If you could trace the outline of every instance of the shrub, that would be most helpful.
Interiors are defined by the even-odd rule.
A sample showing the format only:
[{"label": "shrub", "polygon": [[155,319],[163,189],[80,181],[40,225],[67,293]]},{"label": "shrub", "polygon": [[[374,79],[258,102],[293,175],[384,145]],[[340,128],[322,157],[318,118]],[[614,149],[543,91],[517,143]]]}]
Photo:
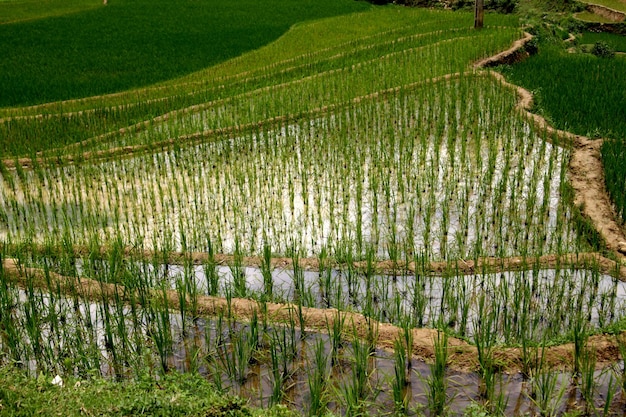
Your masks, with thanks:
[{"label": "shrub", "polygon": [[591,53],[596,56],[602,58],[613,58],[615,55],[615,50],[609,45],[603,41],[597,41],[592,48]]},{"label": "shrub", "polygon": [[539,43],[536,37],[534,37],[531,39],[525,44],[524,49],[529,55],[535,55],[538,51],[539,47]]},{"label": "shrub", "polygon": [[494,10],[500,13],[509,14],[514,12],[518,5],[518,0],[487,0],[485,3],[485,9]]},{"label": "shrub", "polygon": [[584,31],[586,27],[585,23],[581,21],[570,16],[567,18],[561,21],[560,26],[568,32],[573,33],[580,33]]}]

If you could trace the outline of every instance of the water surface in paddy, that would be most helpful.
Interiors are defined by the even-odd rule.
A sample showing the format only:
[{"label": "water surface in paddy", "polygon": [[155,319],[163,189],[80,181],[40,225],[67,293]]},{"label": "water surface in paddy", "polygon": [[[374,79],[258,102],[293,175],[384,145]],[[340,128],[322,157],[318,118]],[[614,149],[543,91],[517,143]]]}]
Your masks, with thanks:
[{"label": "water surface in paddy", "polygon": [[[382,322],[401,323],[408,318],[416,327],[438,327],[444,322],[455,334],[471,338],[482,315],[487,309],[498,316],[493,330],[499,334],[499,341],[506,343],[519,343],[522,336],[527,337],[525,325],[533,330],[532,340],[540,341],[542,336],[550,338],[563,336],[579,318],[593,327],[603,327],[620,320],[626,311],[626,283],[608,275],[591,270],[559,269],[516,271],[456,276],[427,276],[400,274],[394,276],[374,274],[370,275],[350,269],[337,270],[329,268],[320,272],[301,270],[296,271],[275,269],[271,271],[273,300],[291,302],[300,298],[306,307],[331,308],[361,312]],[[263,272],[259,268],[249,267],[217,266],[220,294],[234,293],[234,274],[242,274],[245,278],[246,292],[250,297],[266,294]],[[194,266],[189,269],[175,265],[170,265],[159,273],[170,278],[174,288],[177,281],[193,278],[201,293],[207,291],[207,271],[205,266]]]},{"label": "water surface in paddy", "polygon": [[[183,320],[180,314],[170,313],[168,327],[172,337],[172,347],[167,359],[168,367],[184,372],[199,372],[223,390],[246,398],[254,405],[264,407],[276,401],[274,390],[278,374],[282,380],[280,402],[306,412],[311,402],[309,384],[312,373],[321,357],[329,410],[343,414],[347,408],[344,392],[354,384],[355,350],[365,345],[363,341],[356,342],[349,336],[343,340],[343,345],[333,354],[331,337],[327,334],[308,331],[303,335],[297,328],[260,321],[256,323],[257,332],[250,332],[254,325],[249,322],[237,322],[224,316],[220,318],[188,320],[183,330]],[[55,313],[65,314],[64,326],[73,326],[78,315],[84,315],[89,309],[92,329],[97,336],[97,345],[102,359],[100,371],[108,376],[133,375],[128,363],[116,366],[112,348],[106,338],[103,304],[79,302],[78,308],[75,300],[42,295],[44,311],[53,304]],[[392,382],[395,377],[395,361],[392,352],[376,349],[368,353],[366,361],[366,388],[362,395],[368,415],[385,415],[394,408]],[[538,406],[530,398],[532,389],[538,389],[534,382],[519,373],[502,373],[495,376],[495,395],[502,398],[505,415],[539,414]],[[478,373],[459,372],[448,369],[446,373],[448,407],[453,415],[461,415],[472,402],[483,403],[487,401],[481,391],[482,379]],[[407,374],[409,382],[406,394],[410,410],[427,410],[428,402],[429,380],[432,376],[430,365],[416,359],[411,359]],[[556,409],[562,412],[576,410],[584,404],[578,385],[572,382],[571,373],[552,373],[556,383],[553,402]],[[609,389],[617,391],[610,379],[620,377],[622,363],[616,363],[613,368],[593,373],[596,386],[595,402],[598,407],[603,407]],[[129,331],[139,332],[141,337],[137,339],[149,344],[153,337],[148,330],[150,318],[141,313],[124,306],[121,319],[126,321]],[[225,368],[225,362],[237,361],[236,356],[231,356],[242,342],[253,339],[256,347],[245,362],[236,365],[245,369],[241,380]],[[154,359],[143,364],[154,368],[152,372],[159,373],[159,360],[154,349],[150,352]],[[277,363],[271,361],[271,351],[286,356]],[[74,343],[68,340],[58,344],[58,339],[54,347],[62,352],[64,343]],[[139,328],[132,324],[134,314],[140,315]],[[49,337],[57,338],[49,329],[44,331],[43,340]],[[20,291],[20,300],[25,303],[29,298],[25,291]],[[36,374],[37,361],[32,359],[28,364]],[[49,315],[45,326],[53,326]],[[116,335],[113,340],[116,345],[121,342]],[[555,394],[562,388],[562,398]],[[322,355],[316,355],[316,349],[321,349]],[[619,407],[617,400],[613,408],[617,411]],[[620,401],[622,393],[615,397]]]},{"label": "water surface in paddy", "polygon": [[94,235],[104,242],[117,238],[152,249],[166,245],[174,249],[205,251],[208,236],[220,252],[259,253],[267,243],[275,253],[285,254],[297,247],[306,256],[314,256],[324,249],[334,253],[345,247],[359,257],[370,247],[379,258],[393,259],[392,253],[423,252],[435,259],[517,255],[521,253],[551,253],[575,251],[576,241],[569,208],[560,196],[566,177],[568,150],[549,143],[522,120],[510,114],[514,101],[491,81],[481,78],[433,85],[425,90],[402,92],[381,102],[359,103],[338,112],[287,125],[272,126],[235,137],[225,137],[197,145],[127,159],[23,172],[22,177],[4,178],[0,192],[0,236],[15,238],[27,236],[37,241],[67,233],[76,243],[85,243]]}]

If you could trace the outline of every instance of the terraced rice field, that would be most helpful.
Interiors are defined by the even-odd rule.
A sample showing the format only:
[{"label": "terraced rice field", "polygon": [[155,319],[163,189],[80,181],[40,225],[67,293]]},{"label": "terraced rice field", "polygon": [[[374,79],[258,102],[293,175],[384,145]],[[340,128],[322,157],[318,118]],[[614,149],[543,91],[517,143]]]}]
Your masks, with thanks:
[{"label": "terraced rice field", "polygon": [[[296,26],[275,43],[197,73],[140,90],[39,105],[0,110],[2,134],[17,143],[44,135],[52,145],[16,149],[1,162],[0,233],[3,242],[0,359],[17,362],[32,372],[133,376],[145,369],[163,373],[175,369],[207,375],[218,389],[252,397],[260,407],[288,401],[313,416],[328,410],[349,415],[394,412],[461,413],[472,401],[494,414],[527,412],[545,415],[572,407],[562,395],[569,384],[584,413],[613,409],[621,370],[595,372],[596,364],[617,363],[615,352],[625,346],[623,339],[591,335],[608,331],[620,334],[624,310],[623,268],[613,255],[596,253],[601,237],[582,217],[570,166],[577,142],[520,111],[521,92],[474,63],[508,49],[525,36],[513,17],[488,15],[485,29],[474,31],[471,14],[390,7]],[[501,371],[519,371],[524,383],[517,393],[522,408],[506,405],[511,381]],[[450,376],[461,369],[472,394],[454,401]],[[418,357],[430,363],[418,367],[419,379],[411,369]],[[382,409],[375,397],[385,390]]]}]

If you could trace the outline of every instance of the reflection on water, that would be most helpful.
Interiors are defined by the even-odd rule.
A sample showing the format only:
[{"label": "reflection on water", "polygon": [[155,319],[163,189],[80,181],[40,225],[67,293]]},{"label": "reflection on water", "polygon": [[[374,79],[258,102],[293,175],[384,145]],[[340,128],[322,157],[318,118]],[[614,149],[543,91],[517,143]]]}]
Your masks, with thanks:
[{"label": "reflection on water", "polygon": [[[360,312],[383,322],[398,324],[409,317],[415,327],[437,327],[444,322],[454,334],[471,338],[481,315],[490,311],[497,315],[499,341],[508,344],[519,343],[531,326],[534,340],[563,336],[575,321],[581,319],[593,326],[603,327],[621,319],[624,314],[626,295],[626,283],[593,270],[558,269],[515,271],[454,276],[427,276],[400,274],[395,276],[369,274],[350,269],[345,270],[327,269],[320,272],[284,270],[276,269],[271,272],[272,296],[279,301],[294,302],[299,299],[307,307],[347,309]],[[221,295],[233,294],[234,274],[240,274],[244,276],[247,294],[260,296],[265,293],[265,279],[260,268],[216,266]],[[201,292],[207,292],[207,269],[203,266],[184,267],[170,264],[162,273],[174,283],[177,279],[193,279]]]},{"label": "reflection on water", "polygon": [[[394,409],[392,382],[395,377],[394,358],[392,353],[373,348],[349,335],[343,335],[339,346],[330,334],[309,332],[302,334],[296,324],[278,325],[266,321],[261,317],[253,317],[247,322],[240,322],[224,315],[213,318],[194,318],[165,310],[158,302],[151,301],[142,308],[110,302],[84,302],[78,298],[49,294],[37,289],[10,290],[3,294],[2,302],[14,295],[13,326],[20,329],[22,360],[34,373],[45,368],[60,373],[87,374],[95,368],[105,375],[121,377],[148,370],[157,374],[164,369],[176,369],[182,372],[200,372],[221,389],[248,398],[252,404],[263,407],[279,401],[306,412],[311,403],[310,379],[317,368],[324,376],[324,388],[329,409],[341,414],[348,406],[345,394],[355,382],[355,367],[362,366],[365,370],[366,382],[360,396],[369,415],[385,414]],[[532,380],[516,374],[497,374],[495,395],[506,401],[506,415],[535,414],[539,412],[536,400],[530,399],[532,389],[538,389]],[[453,414],[460,414],[472,402],[486,402],[479,388],[483,382],[479,374],[450,371],[446,373],[448,405]],[[412,358],[410,364],[408,397],[411,409],[428,409],[430,365]],[[579,385],[574,384],[570,374],[555,374],[556,386],[554,393],[557,410],[575,410],[584,403]],[[615,364],[615,373],[611,370],[595,372],[595,404],[602,408],[613,378],[617,378],[622,369],[621,364]],[[598,282],[598,293],[612,292],[621,301],[625,290],[606,276]],[[442,277],[431,277],[429,283],[434,304],[446,298]],[[276,272],[276,290],[282,289],[283,296],[288,298],[293,291],[288,272]],[[498,274],[493,277],[462,277],[467,282],[490,279],[503,285],[510,285],[511,274]],[[389,280],[396,289],[408,284],[414,277],[377,277],[371,280]],[[563,272],[542,271],[529,277],[539,282],[554,280]],[[306,287],[315,291],[319,273],[305,273]],[[261,291],[260,287],[253,287],[255,269],[246,269],[250,291]],[[344,273],[335,272],[332,276],[339,284],[347,280]],[[368,353],[364,361],[360,364],[358,352],[365,346]],[[226,289],[229,285],[227,269],[220,268]],[[12,353],[4,337],[1,343],[2,352]],[[174,278],[180,271],[171,266],[167,269]],[[562,399],[555,393],[563,387]],[[199,270],[195,270],[197,279],[203,278]],[[10,324],[5,314],[3,326]],[[323,349],[322,355],[316,355],[316,349]],[[316,302],[324,303],[323,297],[317,297]],[[573,270],[572,276],[580,278]]]}]

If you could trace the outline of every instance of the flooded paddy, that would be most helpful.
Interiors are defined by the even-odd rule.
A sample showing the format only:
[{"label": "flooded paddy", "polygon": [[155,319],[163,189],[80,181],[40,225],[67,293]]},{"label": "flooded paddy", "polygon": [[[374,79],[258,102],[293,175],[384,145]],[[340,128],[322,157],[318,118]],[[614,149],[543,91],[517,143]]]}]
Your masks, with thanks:
[{"label": "flooded paddy", "polygon": [[[376,257],[395,260],[418,253],[434,259],[572,252],[577,244],[569,207],[563,199],[568,150],[550,143],[514,112],[514,96],[503,92],[495,80],[469,76],[420,88],[397,91],[385,100],[365,99],[319,117],[254,128],[237,135],[219,135],[198,145],[113,161],[3,173],[0,203],[0,231],[5,238],[16,237],[42,242],[51,236],[64,235],[76,244],[88,244],[95,239],[106,243],[119,238],[131,245],[155,249],[207,251],[208,241],[217,252],[259,254],[267,245],[275,255],[299,251],[304,256],[316,256],[324,250],[333,256],[364,257],[370,250]],[[498,115],[511,114],[506,120]]]},{"label": "flooded paddy", "polygon": [[[324,332],[299,327],[295,318],[291,323],[275,324],[260,314],[242,322],[223,312],[212,318],[196,317],[165,309],[162,303],[152,301],[143,306],[134,306],[113,301],[85,302],[77,298],[32,287],[21,289],[8,285],[5,280],[0,299],[4,309],[8,300],[13,300],[13,310],[3,309],[1,324],[7,330],[0,343],[0,350],[4,355],[22,353],[16,360],[34,373],[42,371],[86,377],[95,370],[111,378],[130,377],[139,371],[157,374],[164,371],[197,372],[205,376],[220,390],[247,398],[251,404],[263,407],[280,403],[308,413],[313,405],[341,414],[360,412],[378,415],[394,410],[408,413],[423,412],[433,416],[432,389],[435,384],[437,358],[426,361],[402,351],[403,338],[396,341],[394,350],[376,348],[376,334],[369,340],[331,326]],[[592,384],[594,407],[601,411],[610,398],[608,410],[619,412],[623,399],[617,384],[624,372],[620,361],[605,369],[596,369],[594,357],[592,366],[574,374],[569,370],[552,369],[538,364],[530,373],[497,371],[492,377],[492,390],[488,390],[485,371],[472,372],[455,370],[452,362],[445,366],[441,387],[446,409],[453,415],[460,415],[475,404],[509,415],[539,415],[549,408],[559,412],[585,410],[588,405],[583,378]],[[614,291],[621,306],[626,294],[621,283]],[[545,280],[555,278],[555,271],[541,271]],[[11,337],[11,329],[18,332],[19,342]],[[553,382],[552,389],[542,385],[545,379]],[[444,348],[454,353],[453,345],[444,344]],[[176,277],[177,271],[172,267],[170,277]],[[402,390],[398,388],[399,380],[403,381]]]}]

